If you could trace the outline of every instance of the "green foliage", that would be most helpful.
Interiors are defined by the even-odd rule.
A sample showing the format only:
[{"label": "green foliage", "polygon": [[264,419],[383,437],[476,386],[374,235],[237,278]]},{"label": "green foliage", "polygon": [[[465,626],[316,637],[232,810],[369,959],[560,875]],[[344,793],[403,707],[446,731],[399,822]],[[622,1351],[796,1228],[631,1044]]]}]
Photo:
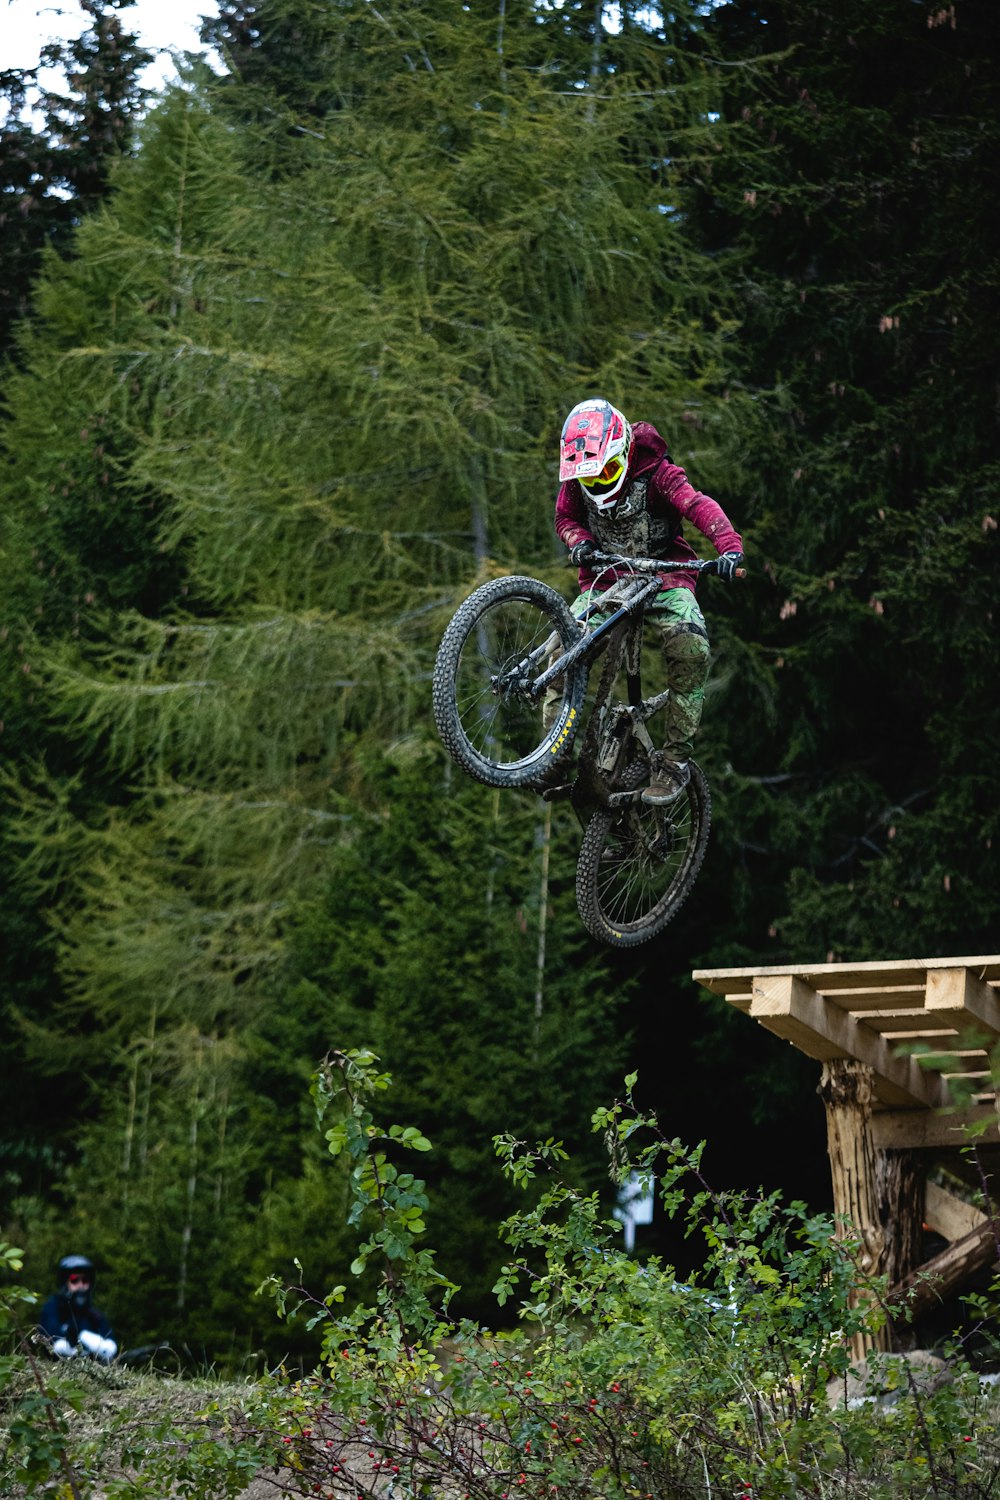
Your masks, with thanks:
[{"label": "green foliage", "polygon": [[[325,1325],[326,1368],[302,1388],[298,1415],[284,1439],[292,1469],[330,1495],[511,1486],[527,1494],[561,1491],[618,1495],[745,1493],[781,1496],[848,1483],[853,1493],[919,1495],[993,1492],[986,1434],[967,1448],[979,1397],[977,1382],[958,1366],[953,1384],[935,1394],[901,1388],[890,1364],[884,1377],[899,1396],[889,1416],[861,1402],[854,1411],[828,1401],[827,1384],[847,1376],[850,1334],[882,1320],[878,1304],[857,1298],[856,1246],[828,1221],[777,1197],[713,1192],[701,1174],[700,1153],[661,1136],[655,1118],[634,1110],[629,1079],[625,1100],[594,1112],[594,1127],[607,1142],[616,1181],[635,1170],[655,1177],[662,1204],[704,1241],[705,1271],[683,1283],[656,1260],[642,1266],[615,1249],[595,1196],[573,1190],[556,1175],[566,1155],[554,1140],[532,1148],[508,1136],[496,1142],[505,1171],[522,1186],[544,1181],[543,1193],[502,1227],[513,1257],[497,1286],[501,1300],[523,1286],[520,1314],[530,1330],[496,1338],[483,1327],[442,1317],[453,1288],[443,1285],[400,1221],[399,1176],[383,1178],[389,1141],[400,1150],[405,1132],[376,1124],[369,1104],[389,1082],[370,1054],[338,1059],[344,1116],[329,1134],[332,1150],[351,1149],[360,1164],[352,1178],[357,1215],[374,1212],[381,1227],[384,1275],[374,1304],[346,1315],[338,1311],[343,1286],[310,1307],[309,1316]],[[275,1286],[280,1309],[293,1317],[307,1309],[302,1300]],[[324,1104],[336,1091],[327,1072],[317,1085]]]},{"label": "green foliage", "polygon": [[[574,1189],[560,1176],[567,1155],[556,1140],[531,1147],[507,1134],[495,1142],[504,1172],[533,1198],[501,1227],[511,1254],[499,1291],[518,1294],[524,1328],[503,1334],[447,1314],[454,1289],[422,1243],[426,1185],[408,1169],[410,1151],[426,1154],[427,1138],[416,1126],[383,1123],[379,1106],[392,1082],[371,1051],[357,1050],[330,1056],[312,1082],[317,1121],[332,1159],[350,1161],[351,1221],[362,1242],[350,1274],[369,1286],[370,1301],[347,1308],[344,1283],[318,1298],[270,1277],[266,1285],[285,1320],[302,1319],[323,1330],[323,1360],[313,1376],[291,1382],[279,1372],[242,1391],[171,1393],[159,1407],[122,1376],[113,1392],[81,1382],[74,1396],[58,1370],[38,1402],[19,1391],[0,1470],[12,1498],[54,1479],[76,1497],[179,1493],[233,1497],[264,1472],[278,1470],[284,1492],[338,1499],[436,1493],[552,1494],[625,1496],[837,1493],[926,1497],[995,1495],[998,1452],[978,1380],[957,1356],[941,1389],[921,1389],[898,1362],[886,1361],[880,1375],[887,1404],[835,1405],[828,1396],[848,1374],[847,1340],[882,1317],[876,1301],[857,1298],[856,1243],[825,1219],[773,1196],[714,1191],[701,1173],[702,1150],[662,1136],[655,1117],[634,1108],[632,1074],[623,1099],[593,1112],[617,1183],[635,1171],[653,1178],[665,1212],[678,1215],[705,1246],[704,1271],[684,1282],[657,1260],[643,1264],[617,1250],[595,1195]],[[71,1426],[44,1401],[80,1412]],[[90,1419],[96,1406],[102,1417],[99,1438]]]},{"label": "green foliage", "polygon": [[[343,1280],[347,1172],[311,1139],[299,1097],[303,1080],[329,1049],[372,1048],[400,1080],[401,1112],[428,1129],[428,1228],[476,1310],[498,1278],[492,1221],[513,1208],[513,1186],[493,1184],[480,1142],[500,1133],[569,1143],[575,1192],[597,1191],[601,1169],[579,1128],[635,1045],[658,1103],[707,1134],[721,1099],[776,1140],[767,1171],[787,1175],[813,1081],[682,988],[693,964],[976,950],[995,941],[997,810],[985,780],[996,735],[994,305],[995,7],[877,4],[677,6],[661,17],[628,0],[613,34],[593,4],[240,1],[208,23],[228,62],[222,81],[197,68],[156,106],[110,176],[136,110],[123,4],[84,7],[103,27],[77,57],[89,124],[100,159],[70,260],[48,259],[6,388],[0,536],[0,797],[0,1213],[41,1277],[69,1232],[95,1240],[111,1309],[137,1337],[175,1336],[234,1361],[274,1336],[248,1298],[252,1285],[299,1254],[310,1288]],[[661,426],[675,455],[746,531],[751,580],[706,598],[716,661],[699,753],[713,780],[714,843],[685,922],[646,955],[605,960],[579,942],[570,891],[575,826],[530,801],[450,784],[429,741],[428,668],[445,619],[475,580],[506,569],[556,575],[551,509],[553,434],[570,402],[595,389]],[[36,186],[53,179],[15,113],[3,149]],[[719,1130],[717,1150],[745,1154],[755,1181],[761,1137]]]},{"label": "green foliage", "polygon": [[20,1272],[23,1268],[23,1250],[0,1241],[0,1274],[4,1277],[0,1299],[0,1330],[6,1335],[14,1325],[14,1315],[17,1309],[32,1305],[34,1299],[32,1294],[18,1287],[9,1285],[6,1279],[9,1274]]},{"label": "green foliage", "polygon": [[[461,1265],[465,1311],[481,1305],[495,1276],[497,1189],[478,1143],[521,1122],[533,1132],[565,1136],[579,1149],[579,1165],[592,1183],[600,1178],[601,1160],[586,1148],[586,1113],[607,1091],[624,1055],[621,1016],[624,1002],[601,959],[587,956],[569,923],[555,921],[550,907],[571,898],[572,867],[564,827],[548,828],[547,814],[532,801],[506,812],[499,794],[442,776],[441,756],[412,742],[400,747],[379,778],[392,814],[360,822],[331,860],[328,878],[297,909],[288,929],[290,961],[282,1030],[298,1032],[303,1056],[316,1056],[333,1040],[374,1049],[395,1074],[401,1109],[422,1119],[436,1147],[425,1166],[433,1188],[431,1233],[449,1264]],[[543,871],[547,840],[551,840],[547,890]]]},{"label": "green foliage", "polygon": [[3,1453],[0,1459],[0,1476],[26,1486],[26,1493],[40,1493],[51,1484],[66,1487],[63,1493],[72,1493],[77,1480],[76,1466],[67,1454],[70,1422],[83,1403],[83,1393],[75,1382],[58,1390],[46,1377],[36,1355],[24,1338],[25,1326],[38,1299],[32,1292],[8,1279],[23,1270],[23,1251],[0,1240],[0,1406],[12,1412],[7,1421]]},{"label": "green foliage", "polygon": [[[408,1151],[429,1152],[432,1144],[415,1126],[377,1124],[369,1102],[391,1085],[391,1075],[377,1070],[378,1058],[370,1051],[356,1049],[333,1055],[314,1079],[313,1092],[319,1128],[335,1106],[340,1117],[323,1133],[331,1157],[345,1156],[351,1167],[349,1182],[353,1202],[347,1221],[352,1228],[370,1228],[369,1237],[360,1244],[350,1266],[350,1275],[363,1278],[371,1259],[384,1269],[376,1299],[392,1323],[393,1336],[404,1341],[399,1352],[409,1348],[405,1341],[410,1327],[423,1333],[436,1320],[430,1296],[439,1295],[445,1306],[455,1288],[435,1267],[433,1252],[415,1248],[415,1238],[426,1230],[423,1214],[428,1204],[424,1182],[392,1159]],[[323,1355],[333,1365],[341,1352],[342,1326],[330,1325],[323,1329]],[[326,1312],[345,1300],[345,1286],[337,1285],[309,1321],[310,1328],[324,1321]],[[276,1295],[280,1312],[288,1313],[287,1295],[273,1277],[270,1283]],[[367,1314],[359,1308],[349,1318],[351,1328],[360,1328]],[[406,1278],[398,1280],[395,1267],[406,1264]]]},{"label": "green foliage", "polygon": [[70,248],[74,228],[109,195],[112,165],[130,147],[144,98],[136,76],[151,59],[121,18],[135,0],[79,0],[88,29],[71,41],[45,45],[38,66],[63,70],[65,94],[38,87],[39,67],[25,71],[0,70],[0,95],[4,116],[0,126],[0,225],[4,229],[0,257],[0,351],[6,358],[11,352],[16,324],[29,310],[32,290],[45,246],[64,253]]}]

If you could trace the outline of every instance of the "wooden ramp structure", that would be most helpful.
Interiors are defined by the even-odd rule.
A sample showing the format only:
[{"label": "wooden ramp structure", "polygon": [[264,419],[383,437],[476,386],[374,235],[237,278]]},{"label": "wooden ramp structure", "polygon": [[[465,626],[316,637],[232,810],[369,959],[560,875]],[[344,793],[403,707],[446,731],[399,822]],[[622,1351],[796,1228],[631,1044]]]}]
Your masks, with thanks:
[{"label": "wooden ramp structure", "polygon": [[[835,1213],[850,1222],[860,1240],[859,1281],[878,1274],[889,1278],[889,1307],[907,1302],[914,1317],[958,1288],[976,1271],[1000,1260],[1000,1210],[984,1198],[981,1173],[989,1178],[1000,1165],[1000,1126],[993,1064],[1000,1061],[1000,955],[695,971],[695,980],[774,1034],[822,1065],[818,1091],[825,1107]],[[923,1228],[928,1227],[948,1242],[946,1249],[922,1263]],[[872,1347],[892,1348],[894,1332],[890,1321],[878,1339],[860,1339],[853,1353],[860,1358]],[[957,1188],[968,1181],[969,1193],[946,1188],[928,1175],[941,1165]],[[975,1142],[976,1161],[963,1149]]]}]

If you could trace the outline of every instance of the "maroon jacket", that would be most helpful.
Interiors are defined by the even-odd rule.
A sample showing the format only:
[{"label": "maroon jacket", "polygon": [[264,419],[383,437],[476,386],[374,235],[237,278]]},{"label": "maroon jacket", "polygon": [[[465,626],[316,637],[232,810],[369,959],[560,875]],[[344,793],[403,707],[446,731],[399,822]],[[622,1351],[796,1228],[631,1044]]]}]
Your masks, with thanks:
[{"label": "maroon jacket", "polygon": [[[575,479],[560,485],[555,508],[555,530],[567,548],[589,538],[604,550],[683,561],[697,556],[680,532],[686,518],[713,543],[718,553],[743,550],[742,539],[716,501],[692,487],[683,468],[671,462],[664,439],[650,423],[640,422],[633,425],[633,440],[626,479],[613,507],[601,512]],[[680,572],[661,575],[666,587],[696,588],[697,574]],[[590,566],[583,566],[578,575],[580,590],[589,589],[596,579]],[[609,588],[614,580],[613,573],[604,572],[598,588]]]}]

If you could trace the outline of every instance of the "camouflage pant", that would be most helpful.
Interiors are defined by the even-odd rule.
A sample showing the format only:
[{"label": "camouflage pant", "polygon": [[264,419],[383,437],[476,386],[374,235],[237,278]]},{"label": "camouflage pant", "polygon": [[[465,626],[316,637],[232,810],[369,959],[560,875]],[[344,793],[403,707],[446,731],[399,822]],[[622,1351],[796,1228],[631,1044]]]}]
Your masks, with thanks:
[{"label": "camouflage pant", "polygon": [[[646,612],[659,629],[666,668],[666,681],[671,693],[664,711],[663,751],[673,759],[684,760],[692,753],[694,737],[700,724],[710,663],[710,647],[703,615],[692,591],[681,586],[661,591]],[[546,692],[543,708],[543,721],[547,728],[554,719],[561,691],[558,680]],[[572,613],[580,619],[590,601],[590,594],[583,594],[571,606]],[[597,625],[611,612],[613,605],[591,617],[591,625]]]}]

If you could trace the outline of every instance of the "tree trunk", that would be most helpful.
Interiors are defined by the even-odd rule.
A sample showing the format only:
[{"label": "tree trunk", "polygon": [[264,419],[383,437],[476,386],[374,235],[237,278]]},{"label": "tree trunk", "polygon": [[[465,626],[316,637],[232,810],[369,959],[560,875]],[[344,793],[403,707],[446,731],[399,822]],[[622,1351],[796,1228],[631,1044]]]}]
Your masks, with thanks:
[{"label": "tree trunk", "polygon": [[886,1226],[884,1259],[881,1269],[890,1286],[908,1276],[919,1262],[922,1246],[922,1227],[923,1175],[914,1153],[905,1151],[887,1151],[875,1150],[876,1194],[880,1213]]},{"label": "tree trunk", "polygon": [[[905,1279],[917,1262],[921,1221],[921,1179],[911,1153],[879,1151],[873,1144],[871,1125],[873,1074],[871,1067],[848,1058],[825,1062],[818,1091],[826,1107],[829,1154],[835,1214],[844,1218],[861,1242],[857,1257],[860,1278],[855,1301],[871,1298],[870,1280],[885,1275],[892,1284]],[[852,1340],[852,1357],[862,1360],[873,1349],[885,1351],[892,1347],[892,1329],[888,1323],[876,1332],[860,1332]]]},{"label": "tree trunk", "polygon": [[536,963],[536,983],[534,999],[534,1023],[533,1056],[536,1060],[539,1054],[542,1021],[544,1006],[544,993],[549,875],[551,842],[552,806],[550,802],[546,805],[542,831],[542,840]]}]

